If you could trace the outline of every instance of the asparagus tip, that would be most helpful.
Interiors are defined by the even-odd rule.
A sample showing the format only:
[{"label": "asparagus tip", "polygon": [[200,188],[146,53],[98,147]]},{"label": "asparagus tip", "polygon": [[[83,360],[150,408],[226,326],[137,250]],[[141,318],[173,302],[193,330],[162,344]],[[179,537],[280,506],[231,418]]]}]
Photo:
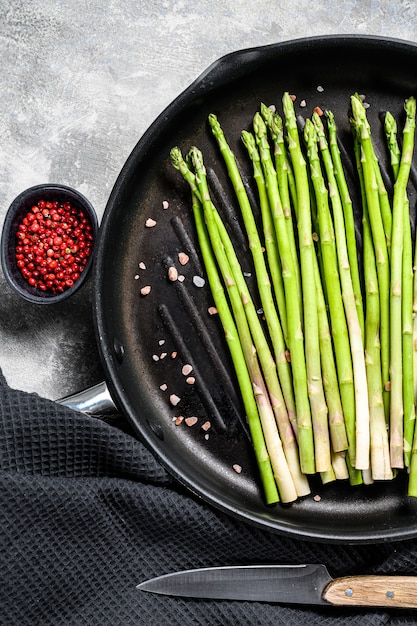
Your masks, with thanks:
[{"label": "asparagus tip", "polygon": [[243,130],[241,134],[242,139],[243,143],[247,149],[250,154],[251,158],[258,160],[259,160],[259,156],[258,152],[256,148],[256,144],[255,139],[252,133],[248,132],[250,131]]},{"label": "asparagus tip", "polygon": [[170,150],[170,154],[171,162],[175,169],[179,170],[184,162],[184,160],[180,149],[177,145]]},{"label": "asparagus tip", "polygon": [[304,130],[304,136],[307,144],[310,145],[311,143],[315,143],[317,140],[317,131],[315,126],[312,120],[308,118],[307,118],[305,123]]},{"label": "asparagus tip", "polygon": [[260,110],[263,118],[266,119],[271,119],[274,113],[273,106],[272,108],[266,105],[265,103],[261,102],[260,106]]},{"label": "asparagus tip", "polygon": [[321,116],[315,111],[314,110],[312,117],[312,121],[315,128],[317,134],[317,138],[323,141],[325,137],[324,125]]},{"label": "asparagus tip", "polygon": [[405,102],[405,103],[404,107],[408,117],[410,118],[414,118],[416,114],[416,100],[413,96],[408,98]]},{"label": "asparagus tip", "polygon": [[204,168],[203,157],[201,150],[194,146],[193,145],[190,149],[188,154],[190,159],[193,166],[196,171]]},{"label": "asparagus tip", "polygon": [[289,93],[290,92],[285,92],[282,99],[284,113],[287,121],[287,125],[296,125],[296,118],[293,100]]},{"label": "asparagus tip", "polygon": [[333,112],[330,110],[326,110],[325,113],[327,119],[327,123],[330,130],[331,129],[335,128],[335,118]]},{"label": "asparagus tip", "polygon": [[259,137],[261,137],[265,135],[267,130],[266,127],[264,120],[259,112],[256,112],[253,119],[253,126],[255,134]]},{"label": "asparagus tip", "polygon": [[385,115],[384,122],[386,132],[390,134],[395,134],[397,131],[397,125],[396,121],[394,117],[390,111],[387,111]]},{"label": "asparagus tip", "polygon": [[356,93],[351,96],[351,104],[352,112],[354,119],[358,122],[366,122],[366,110],[363,103],[362,99],[359,94]]}]

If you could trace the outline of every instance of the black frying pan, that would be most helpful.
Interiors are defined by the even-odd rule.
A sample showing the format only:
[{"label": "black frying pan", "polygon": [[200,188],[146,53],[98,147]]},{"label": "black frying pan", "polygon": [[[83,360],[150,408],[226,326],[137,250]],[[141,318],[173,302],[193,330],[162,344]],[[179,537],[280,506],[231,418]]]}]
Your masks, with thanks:
[{"label": "black frying pan", "polygon": [[[208,129],[207,115],[216,112],[246,176],[250,177],[251,169],[240,141],[241,130],[249,127],[261,101],[280,107],[284,90],[297,95],[296,110],[301,115],[310,116],[315,105],[334,111],[343,148],[351,158],[351,141],[348,117],[350,95],[355,92],[364,93],[371,106],[368,111],[378,148],[385,157],[379,114],[387,108],[400,120],[405,98],[416,93],[417,45],[383,38],[339,36],[304,39],[232,53],[211,66],[157,118],[135,147],[122,170],[109,199],[102,222],[95,268],[95,315],[99,344],[111,394],[136,431],[169,471],[198,496],[231,515],[276,532],[322,541],[347,542],[387,541],[417,536],[417,502],[406,497],[406,481],[403,475],[391,483],[353,488],[343,483],[323,487],[314,477],[311,496],[291,505],[268,508],[264,505],[243,414],[218,319],[206,312],[211,303],[208,287],[194,285],[193,277],[204,277],[195,239],[188,186],[171,166],[169,155],[171,147],[178,145],[186,152],[192,144],[202,148],[207,168],[215,172],[214,189],[219,208],[231,212],[228,219],[242,251],[245,247],[234,210],[221,196],[232,197],[216,147]],[[186,280],[171,283],[167,278],[167,268],[174,264]],[[196,384],[186,383],[181,367],[191,362]],[[172,418],[198,416],[197,425],[176,424]],[[188,265],[180,266],[176,255],[183,250],[191,257]],[[251,271],[248,253],[244,254],[244,270]],[[171,393],[182,399],[175,407],[169,400]],[[150,295],[140,296],[140,289],[150,284]],[[145,227],[147,217],[156,220],[155,227]],[[212,423],[208,433],[200,427],[206,420]],[[411,207],[415,206],[415,189],[411,189]],[[239,475],[233,468],[234,463],[243,467]],[[358,200],[352,176],[352,196]],[[306,107],[299,106],[305,98]]]}]

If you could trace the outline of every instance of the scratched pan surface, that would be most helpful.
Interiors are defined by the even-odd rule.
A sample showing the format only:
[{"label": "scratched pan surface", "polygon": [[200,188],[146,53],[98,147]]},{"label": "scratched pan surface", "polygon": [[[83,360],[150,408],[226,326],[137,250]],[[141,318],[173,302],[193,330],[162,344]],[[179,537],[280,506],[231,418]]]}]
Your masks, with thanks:
[{"label": "scratched pan surface", "polygon": [[[137,144],[121,172],[110,197],[102,222],[95,272],[95,312],[98,340],[110,390],[118,407],[128,417],[138,437],[148,445],[165,467],[197,496],[234,517],[275,532],[321,541],[352,543],[389,541],[417,536],[417,504],[406,496],[406,478],[401,476],[391,483],[352,488],[344,482],[325,486],[313,478],[311,496],[289,506],[279,505],[269,508],[264,505],[238,394],[218,318],[207,313],[211,300],[208,287],[195,284],[195,277],[205,277],[196,245],[188,187],[170,164],[169,151],[178,144],[184,153],[194,144],[203,151],[207,168],[214,182],[215,200],[235,237],[245,272],[251,273],[250,259],[241,236],[230,189],[219,154],[208,129],[207,117],[210,112],[217,114],[245,175],[250,179],[251,170],[240,141],[241,130],[249,127],[261,101],[280,110],[284,90],[296,95],[296,113],[308,117],[316,105],[333,111],[338,125],[342,151],[346,151],[347,165],[352,156],[348,113],[350,97],[355,91],[365,95],[377,148],[386,162],[380,119],[381,111],[390,110],[400,122],[405,98],[416,93],[417,45],[388,39],[338,36],[306,39],[232,53],[216,62],[160,115]],[[360,215],[355,177],[346,165],[359,225]],[[167,279],[167,268],[174,265],[185,280],[172,282]],[[177,416],[198,418],[195,426],[174,423]],[[182,371],[183,364],[193,365],[194,385]],[[191,259],[184,267],[178,261],[178,252],[186,252]],[[410,188],[411,208],[415,205],[415,188]],[[181,400],[176,406],[169,402],[172,393]],[[148,296],[140,296],[140,289],[151,286]],[[152,228],[144,225],[149,217],[157,223]],[[208,420],[212,427],[206,432],[201,426]],[[236,463],[243,469],[239,475],[233,468]]]}]

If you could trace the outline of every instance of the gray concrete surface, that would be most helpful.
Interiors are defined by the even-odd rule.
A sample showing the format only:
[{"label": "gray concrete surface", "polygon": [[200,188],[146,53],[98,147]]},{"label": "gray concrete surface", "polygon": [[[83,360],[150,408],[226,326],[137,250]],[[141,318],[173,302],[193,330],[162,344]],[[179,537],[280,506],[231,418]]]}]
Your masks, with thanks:
[{"label": "gray concrete surface", "polygon": [[[417,4],[412,0],[333,0],[318,2],[307,0],[264,0],[260,3],[247,0],[200,0],[196,2],[181,0],[144,1],[132,0],[0,0],[0,228],[9,204],[24,188],[43,182],[60,182],[77,188],[90,199],[101,217],[114,182],[128,155],[142,134],[166,105],[218,57],[239,49],[307,36],[339,33],[379,35],[417,41]],[[57,398],[99,381],[103,375],[96,347],[91,315],[91,289],[89,284],[63,307],[39,307],[25,303],[11,292],[0,270],[0,365],[10,385],[19,389],[36,392],[50,398]]]}]

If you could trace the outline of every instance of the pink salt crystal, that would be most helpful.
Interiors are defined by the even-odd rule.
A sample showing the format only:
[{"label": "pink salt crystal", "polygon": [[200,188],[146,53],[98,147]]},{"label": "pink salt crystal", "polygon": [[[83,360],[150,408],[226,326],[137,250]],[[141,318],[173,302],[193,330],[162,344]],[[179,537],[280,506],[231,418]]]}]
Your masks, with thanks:
[{"label": "pink salt crystal", "polygon": [[172,405],[175,406],[179,403],[181,399],[175,394],[171,394],[170,398],[169,398]]},{"label": "pink salt crystal", "polygon": [[181,265],[183,266],[187,264],[189,260],[189,256],[185,253],[184,252],[180,252],[178,255],[178,258]]},{"label": "pink salt crystal", "polygon": [[185,364],[182,368],[182,374],[185,376],[187,376],[192,372],[193,368],[190,364]]},{"label": "pink salt crystal", "polygon": [[168,278],[171,282],[175,282],[178,278],[178,271],[174,266],[170,266],[168,269]]}]

